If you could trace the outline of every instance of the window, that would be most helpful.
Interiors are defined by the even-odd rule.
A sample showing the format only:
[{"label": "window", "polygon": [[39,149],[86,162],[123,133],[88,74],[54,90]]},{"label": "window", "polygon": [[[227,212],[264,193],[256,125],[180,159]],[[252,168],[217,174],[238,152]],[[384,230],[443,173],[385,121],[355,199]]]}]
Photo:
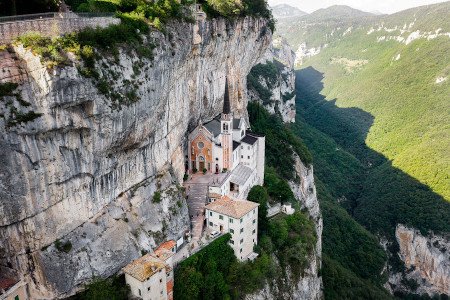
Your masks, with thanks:
[{"label": "window", "polygon": [[162,283],[162,279],[160,279],[160,283]]},{"label": "window", "polygon": [[219,215],[219,219],[222,220],[223,220],[223,215]]},{"label": "window", "polygon": [[233,218],[228,219],[230,220],[230,223],[233,223]]},{"label": "window", "polygon": [[199,156],[199,160],[200,162],[204,162],[205,160],[206,159],[202,156]]},{"label": "window", "polygon": [[204,143],[202,142],[198,142],[197,145],[199,149],[203,149],[204,147]]},{"label": "window", "polygon": [[255,218],[252,223],[255,224],[256,222]]},{"label": "window", "polygon": [[242,238],[240,241],[240,244],[243,244],[244,240]]},{"label": "window", "polygon": [[244,130],[242,130],[241,133],[241,137],[245,136],[244,135]]},{"label": "window", "polygon": [[213,216],[213,213],[211,212],[209,212],[210,216]]},{"label": "window", "polygon": [[[241,254],[243,250],[243,249],[241,247],[240,252]],[[241,256],[241,258],[242,258],[242,257]]]},{"label": "window", "polygon": [[248,156],[248,159],[250,159],[250,156]]},{"label": "window", "polygon": [[243,159],[243,155],[241,155],[241,159]]},{"label": "window", "polygon": [[255,232],[255,228],[252,232],[252,234],[255,234],[256,230]]},{"label": "window", "polygon": [[19,296],[17,294],[14,299],[15,300],[19,300]]},{"label": "window", "polygon": [[244,149],[244,146],[241,145],[241,149]]},{"label": "window", "polygon": [[148,287],[148,291],[150,291],[150,289],[152,288]]},{"label": "window", "polygon": [[242,217],[240,220],[240,223],[244,222],[243,221]]},{"label": "window", "polygon": [[141,296],[141,290],[139,288],[138,291],[139,296]]},{"label": "window", "polygon": [[234,230],[232,229],[230,229],[230,233],[233,234],[234,234]]},{"label": "window", "polygon": [[250,146],[248,146],[248,150],[250,150]]},{"label": "window", "polygon": [[242,227],[240,230],[240,233],[243,233],[244,229]]},{"label": "window", "polygon": [[212,228],[213,224],[212,221],[211,223],[210,221],[209,224]]},{"label": "window", "polygon": [[232,240],[230,240],[230,243],[234,245],[234,241]]}]

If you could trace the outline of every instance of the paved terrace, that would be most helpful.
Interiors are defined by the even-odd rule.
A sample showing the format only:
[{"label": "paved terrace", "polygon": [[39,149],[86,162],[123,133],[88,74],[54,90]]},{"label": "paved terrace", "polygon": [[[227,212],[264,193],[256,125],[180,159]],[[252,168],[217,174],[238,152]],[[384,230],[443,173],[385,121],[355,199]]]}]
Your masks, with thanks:
[{"label": "paved terrace", "polygon": [[188,197],[187,202],[188,204],[189,214],[191,218],[192,234],[192,240],[194,244],[194,248],[198,246],[202,236],[205,217],[205,206],[207,202],[208,187],[215,182],[224,180],[228,175],[228,173],[221,173],[219,174],[196,174],[190,175],[189,180],[184,183],[184,186]]}]

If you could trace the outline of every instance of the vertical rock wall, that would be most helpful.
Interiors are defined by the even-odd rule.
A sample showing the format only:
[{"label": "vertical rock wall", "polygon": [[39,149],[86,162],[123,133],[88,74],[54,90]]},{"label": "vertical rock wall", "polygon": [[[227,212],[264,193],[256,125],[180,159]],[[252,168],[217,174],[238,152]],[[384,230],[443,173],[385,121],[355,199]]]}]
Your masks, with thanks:
[{"label": "vertical rock wall", "polygon": [[[14,82],[20,84],[15,92],[20,96],[5,96],[0,104],[0,268],[13,269],[28,283],[33,298],[51,299],[72,293],[92,277],[112,275],[127,263],[164,240],[181,237],[189,226],[187,207],[179,187],[184,171],[184,150],[188,130],[200,120],[206,121],[219,113],[222,106],[225,78],[229,79],[233,110],[246,116],[246,77],[253,65],[262,58],[271,40],[271,33],[264,19],[243,18],[233,22],[217,19],[196,24],[196,34],[201,35],[201,43],[193,43],[194,25],[185,23],[168,26],[166,35],[156,31],[147,36],[156,46],[153,60],[143,58],[123,47],[117,60],[104,58],[97,64],[101,74],[108,79],[108,88],[120,91],[133,84],[136,88],[137,101],[128,105],[114,106],[111,99],[104,96],[90,79],[83,77],[74,65],[61,68],[47,69],[37,56],[19,46],[11,52],[2,51],[0,82]],[[39,117],[12,125],[6,121],[12,109],[23,115],[34,111]],[[155,201],[155,192],[161,193],[161,200]]]}]

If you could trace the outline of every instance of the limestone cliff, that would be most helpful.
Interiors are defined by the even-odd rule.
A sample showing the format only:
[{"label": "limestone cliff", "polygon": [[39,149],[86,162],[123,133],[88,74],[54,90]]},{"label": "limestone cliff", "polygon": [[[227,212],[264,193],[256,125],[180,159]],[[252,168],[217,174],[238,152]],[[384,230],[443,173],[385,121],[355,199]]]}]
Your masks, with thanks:
[{"label": "limestone cliff", "polygon": [[418,231],[400,224],[396,227],[396,238],[399,245],[399,256],[404,263],[406,268],[405,274],[391,274],[389,282],[394,289],[419,294],[429,294],[430,296],[443,294],[450,295],[450,241],[446,238],[436,235],[432,235],[428,237],[424,236]]},{"label": "limestone cliff", "polygon": [[[250,70],[263,56],[272,38],[265,20],[244,18],[233,22],[217,19],[196,24],[179,23],[168,26],[165,34],[153,30],[147,37],[156,47],[153,51],[153,59],[142,58],[124,47],[114,59],[104,58],[97,63],[97,68],[108,83],[108,88],[119,93],[133,85],[135,101],[124,105],[113,105],[113,99],[104,95],[91,80],[83,77],[74,64],[61,68],[47,69],[37,56],[17,45],[11,52],[1,51],[0,82],[14,82],[19,84],[14,96],[3,97],[0,106],[0,256],[0,268],[15,269],[28,284],[33,298],[48,299],[70,294],[93,276],[111,276],[127,263],[165,239],[179,239],[189,227],[187,208],[179,184],[184,172],[184,151],[188,129],[202,120],[210,119],[219,113],[222,106],[226,74],[229,82],[233,109],[242,115],[246,114],[246,76]],[[17,118],[11,122],[13,114]]]},{"label": "limestone cliff", "polygon": [[[249,94],[249,98],[264,105],[267,110],[272,113],[279,113],[285,123],[295,122],[296,109],[295,104],[296,97],[295,90],[295,73],[294,69],[295,55],[285,39],[277,36],[261,61],[262,67],[270,71],[257,72],[258,65],[251,74],[257,82],[254,83],[250,82]],[[269,90],[270,94],[265,95]]]}]

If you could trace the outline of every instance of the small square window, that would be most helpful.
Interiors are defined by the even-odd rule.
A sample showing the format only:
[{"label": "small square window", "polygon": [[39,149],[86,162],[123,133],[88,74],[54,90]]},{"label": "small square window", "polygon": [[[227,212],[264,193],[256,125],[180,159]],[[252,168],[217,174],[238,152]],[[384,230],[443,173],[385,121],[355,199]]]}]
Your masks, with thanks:
[{"label": "small square window", "polygon": [[209,222],[209,225],[212,226],[213,226],[213,222]]},{"label": "small square window", "polygon": [[256,230],[255,232],[255,228],[252,232],[252,234],[255,234]]},{"label": "small square window", "polygon": [[248,156],[248,159],[250,159],[250,156]]},{"label": "small square window", "polygon": [[209,215],[212,216],[213,214],[214,213],[210,212]]},{"label": "small square window", "polygon": [[240,242],[240,244],[243,244],[243,241],[245,240],[241,239]]},{"label": "small square window", "polygon": [[240,230],[240,233],[243,233],[244,229],[242,227]]},{"label": "small square window", "polygon": [[152,288],[148,287],[148,291],[150,291],[150,289]]},{"label": "small square window", "polygon": [[243,155],[241,155],[242,160],[243,159]]},{"label": "small square window", "polygon": [[233,223],[233,218],[230,218],[230,223]]},{"label": "small square window", "polygon": [[244,222],[243,221],[242,217],[240,220],[240,223]]},{"label": "small square window", "polygon": [[233,234],[234,234],[234,230],[232,229],[230,229],[230,233]]},{"label": "small square window", "polygon": [[219,219],[222,220],[223,220],[223,215],[219,215]]},{"label": "small square window", "polygon": [[252,223],[255,224],[256,222],[255,218]]}]

